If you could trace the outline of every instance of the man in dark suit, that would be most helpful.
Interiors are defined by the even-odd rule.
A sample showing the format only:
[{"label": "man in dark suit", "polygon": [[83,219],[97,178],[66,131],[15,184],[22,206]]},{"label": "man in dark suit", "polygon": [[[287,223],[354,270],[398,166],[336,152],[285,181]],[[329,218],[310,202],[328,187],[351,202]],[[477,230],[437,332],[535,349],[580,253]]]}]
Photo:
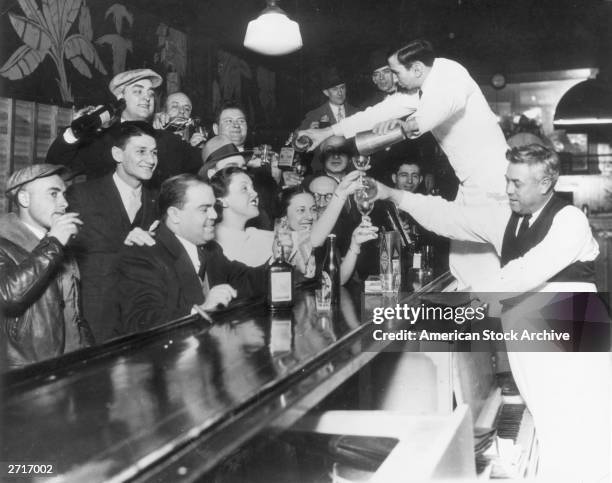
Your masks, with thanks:
[{"label": "man in dark suit", "polygon": [[148,231],[157,218],[156,193],[142,185],[152,177],[157,164],[156,131],[147,123],[141,121],[121,122],[111,153],[116,163],[115,172],[98,179],[72,185],[69,189],[67,196],[71,209],[79,214],[84,224],[74,242],[74,248],[82,274],[83,306],[84,313],[90,324],[97,342],[101,343],[115,335],[113,330],[118,318],[116,295],[118,253],[123,245],[144,244],[152,245],[156,242]]},{"label": "man in dark suit", "polygon": [[390,95],[395,93],[397,90],[397,84],[392,72],[387,63],[387,52],[383,50],[377,50],[370,55],[368,66],[371,74],[372,81],[378,90],[366,101],[362,107],[364,109],[380,102]]},{"label": "man in dark suit", "polygon": [[318,128],[327,127],[355,113],[359,110],[346,102],[346,85],[342,77],[335,70],[331,70],[325,74],[322,84],[325,87],[322,92],[328,98],[328,102],[308,112],[300,125],[299,130],[314,128]]},{"label": "man in dark suit", "polygon": [[246,298],[265,295],[267,265],[251,268],[241,263],[227,260],[221,248],[214,240],[216,213],[214,208],[215,196],[209,184],[194,176],[185,174],[168,179],[162,185],[159,197],[159,209],[163,219],[156,233],[156,243],[152,246],[135,246],[125,248],[121,256],[119,267],[120,317],[121,321],[120,332],[125,333],[141,331],[186,315],[214,310],[219,306],[227,306],[234,298]]}]

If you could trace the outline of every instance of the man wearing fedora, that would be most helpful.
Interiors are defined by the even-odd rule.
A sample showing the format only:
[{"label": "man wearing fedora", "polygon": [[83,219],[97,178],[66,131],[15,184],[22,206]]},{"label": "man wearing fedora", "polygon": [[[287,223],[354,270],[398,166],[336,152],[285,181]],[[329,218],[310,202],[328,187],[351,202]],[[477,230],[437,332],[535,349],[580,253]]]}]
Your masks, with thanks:
[{"label": "man wearing fedora", "polygon": [[0,318],[6,346],[6,367],[15,368],[54,357],[90,345],[93,341],[87,322],[82,318],[80,310],[79,269],[66,247],[70,239],[77,234],[82,224],[77,213],[67,212],[68,204],[64,196],[65,184],[60,175],[63,167],[46,164],[36,164],[17,171],[10,176],[6,186],[6,194],[14,204],[16,212],[0,216]]},{"label": "man wearing fedora", "polygon": [[[203,164],[198,174],[207,181],[218,171],[226,167],[235,166],[246,169],[247,162],[254,151],[240,150],[229,138],[223,135],[217,135],[207,142],[202,151]],[[249,225],[260,229],[269,230],[273,229],[275,215],[277,210],[276,201],[280,188],[270,174],[266,174],[263,168],[250,169],[249,175],[252,179],[260,200],[259,209],[260,213]]]},{"label": "man wearing fedora", "polygon": [[397,90],[397,84],[392,72],[387,63],[387,53],[383,50],[375,50],[370,56],[368,66],[372,81],[376,88],[376,92],[364,103],[363,108],[375,105],[383,100],[388,96],[394,94]]},{"label": "man wearing fedora", "polygon": [[323,88],[322,92],[328,100],[322,105],[308,112],[300,125],[299,130],[314,128],[325,127],[334,124],[358,111],[358,109],[346,102],[347,91],[345,82],[336,69],[332,69],[325,73],[322,83]]},{"label": "man wearing fedora", "polygon": [[[53,143],[47,153],[46,162],[53,164],[61,164],[71,169],[74,174],[85,174],[88,179],[98,178],[113,172],[115,168],[115,161],[111,154],[114,136],[113,131],[117,129],[120,123],[115,123],[88,139],[77,139],[69,126]],[[109,90],[116,99],[125,99],[126,106],[121,115],[120,121],[141,121],[150,122],[154,111],[154,89],[161,85],[163,79],[157,73],[149,69],[135,69],[118,74],[110,81]],[[196,173],[201,165],[201,152],[170,132],[159,129],[157,142],[159,163],[155,174],[148,184],[158,188],[162,181],[173,175],[186,172]]]}]

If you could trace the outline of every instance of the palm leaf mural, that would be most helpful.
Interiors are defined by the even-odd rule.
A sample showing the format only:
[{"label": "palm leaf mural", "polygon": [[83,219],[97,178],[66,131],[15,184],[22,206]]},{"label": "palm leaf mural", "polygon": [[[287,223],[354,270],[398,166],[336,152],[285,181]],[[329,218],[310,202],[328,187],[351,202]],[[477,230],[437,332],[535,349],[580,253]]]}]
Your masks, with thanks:
[{"label": "palm leaf mural", "polygon": [[81,11],[79,17],[79,23],[78,27],[81,34],[90,41],[93,39],[93,32],[91,24],[91,18],[90,11],[88,7],[84,1],[81,6]]},{"label": "palm leaf mural", "polygon": [[9,18],[14,29],[24,43],[31,48],[43,52],[49,49],[51,45],[51,39],[48,31],[44,30],[39,23],[29,19],[29,18],[9,13]]},{"label": "palm leaf mural", "polygon": [[[83,0],[41,0],[41,10],[35,0],[17,0],[24,14],[9,13],[10,22],[24,44],[15,51],[0,69],[0,75],[11,80],[19,80],[31,74],[48,55],[57,67],[58,76],[56,80],[63,100],[69,102],[73,100],[67,76],[65,62],[69,61],[80,74],[88,78],[92,77],[91,65],[105,76],[107,72],[92,42],[93,35],[90,12]],[[79,18],[78,33],[68,36],[78,16]]]},{"label": "palm leaf mural", "polygon": [[18,0],[19,4],[28,19],[38,22],[37,23],[42,26],[45,26],[44,18],[37,6],[35,0]]},{"label": "palm leaf mural", "polygon": [[17,49],[4,65],[0,69],[0,75],[11,80],[17,80],[25,77],[35,70],[42,61],[43,57],[38,51],[32,49],[25,44]]},{"label": "palm leaf mural", "polygon": [[80,73],[89,78],[91,78],[91,71],[84,62],[84,60],[91,64],[105,76],[107,73],[95,49],[89,40],[80,34],[74,34],[67,39],[64,45],[66,57],[70,60]]}]

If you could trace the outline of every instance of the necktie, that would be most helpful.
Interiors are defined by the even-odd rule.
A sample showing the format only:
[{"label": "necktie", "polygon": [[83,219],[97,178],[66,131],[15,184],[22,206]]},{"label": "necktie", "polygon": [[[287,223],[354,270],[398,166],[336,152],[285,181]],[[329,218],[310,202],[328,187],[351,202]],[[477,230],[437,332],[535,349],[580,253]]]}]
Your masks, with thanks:
[{"label": "necktie", "polygon": [[140,209],[141,205],[140,193],[136,191],[131,191],[130,193],[128,206],[126,208],[130,222],[133,222],[139,209]]},{"label": "necktie", "polygon": [[198,248],[198,257],[200,262],[200,266],[198,272],[198,276],[202,283],[203,292],[205,297],[207,296],[210,289],[206,272],[206,258],[203,249],[200,245]]},{"label": "necktie", "polygon": [[344,107],[345,106],[342,105],[338,106],[337,119],[339,121],[343,120],[345,117]]},{"label": "necktie", "polygon": [[206,272],[206,260],[203,248],[200,245],[198,248],[198,256],[200,263],[200,265],[198,273],[200,280],[204,281],[205,276]]},{"label": "necktie", "polygon": [[533,215],[529,214],[524,216],[523,217],[517,234],[517,238],[521,237],[528,229],[529,227],[529,221]]}]

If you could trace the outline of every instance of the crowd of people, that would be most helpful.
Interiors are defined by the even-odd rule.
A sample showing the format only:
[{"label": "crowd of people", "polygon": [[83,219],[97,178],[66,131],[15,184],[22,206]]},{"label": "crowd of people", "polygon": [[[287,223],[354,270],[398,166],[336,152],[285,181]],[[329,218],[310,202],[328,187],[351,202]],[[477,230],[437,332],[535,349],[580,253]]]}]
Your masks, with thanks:
[{"label": "crowd of people", "polygon": [[[407,228],[421,225],[422,236],[451,238],[449,264],[462,289],[480,291],[595,290],[593,263],[599,251],[583,212],[558,199],[553,190],[559,174],[557,153],[537,143],[508,150],[506,139],[476,82],[458,62],[436,56],[429,42],[414,41],[384,56],[372,55],[372,80],[379,92],[369,108],[360,111],[346,102],[347,86],[339,75],[327,78],[321,88],[328,102],[306,114],[296,134],[310,137],[314,153],[308,174],[285,170],[245,145],[249,128],[243,107],[233,101],[225,102],[216,113],[210,140],[200,131],[185,139],[164,128],[178,119],[190,119],[192,106],[187,94],[170,94],[160,112],[154,113],[155,89],[162,84],[161,76],[147,68],[118,73],[109,84],[110,93],[126,102],[120,119],[88,138],[77,138],[68,126],[51,145],[44,164],[36,164],[12,173],[5,188],[15,212],[0,217],[0,297],[9,368],[17,368],[122,335],[145,330],[188,314],[203,314],[231,304],[233,300],[264,296],[266,267],[282,249],[301,278],[316,278],[328,234],[336,233],[341,260],[341,282],[378,273],[373,241],[388,221],[387,211],[396,210]],[[378,171],[378,201],[373,214],[362,218],[350,196],[363,187],[359,172],[352,170],[351,159],[356,153],[349,139],[365,129],[383,134],[399,125],[410,140],[430,132],[446,155],[460,183],[454,201],[432,195],[432,183],[420,163],[390,149],[373,156],[373,173]],[[519,387],[533,407],[543,404],[520,355],[512,362]],[[554,419],[566,406],[555,401],[555,416],[538,416],[544,440],[554,439]],[[282,225],[290,237],[280,237],[277,228]],[[542,467],[554,474],[558,468]]]}]

